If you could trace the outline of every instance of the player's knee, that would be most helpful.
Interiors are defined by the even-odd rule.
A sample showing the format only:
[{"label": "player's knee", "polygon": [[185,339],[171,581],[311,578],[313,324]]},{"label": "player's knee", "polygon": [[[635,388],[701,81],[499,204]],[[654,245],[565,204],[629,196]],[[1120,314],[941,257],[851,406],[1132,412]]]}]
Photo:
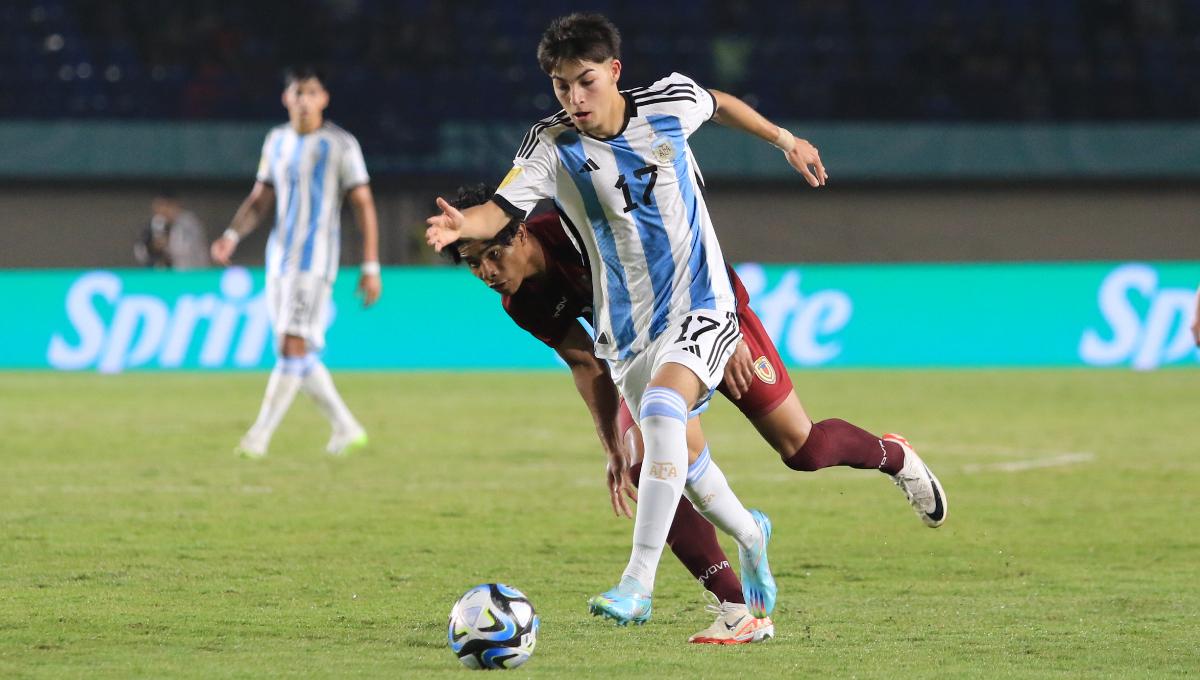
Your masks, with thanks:
[{"label": "player's knee", "polygon": [[806,419],[790,431],[787,444],[790,448],[777,447],[784,464],[793,470],[805,472],[812,472],[829,466],[828,458],[836,453],[833,449],[835,444],[827,437],[821,435],[820,426]]},{"label": "player's knee", "polygon": [[656,416],[671,418],[686,423],[688,412],[687,402],[679,392],[668,387],[651,387],[645,391],[639,410],[639,422],[649,417]]},{"label": "player's knee", "polygon": [[782,461],[786,466],[794,470],[804,472],[812,472],[826,467],[820,463],[817,458],[801,448],[802,449],[795,450],[790,454],[780,453]]},{"label": "player's knee", "polygon": [[785,462],[803,449],[808,442],[812,424],[808,422],[787,423],[784,427],[775,427],[764,432],[769,442]]},{"label": "player's knee", "polygon": [[623,442],[626,448],[626,455],[631,465],[639,465],[644,455],[643,445],[639,430],[635,427],[630,427],[624,431],[622,436]]}]

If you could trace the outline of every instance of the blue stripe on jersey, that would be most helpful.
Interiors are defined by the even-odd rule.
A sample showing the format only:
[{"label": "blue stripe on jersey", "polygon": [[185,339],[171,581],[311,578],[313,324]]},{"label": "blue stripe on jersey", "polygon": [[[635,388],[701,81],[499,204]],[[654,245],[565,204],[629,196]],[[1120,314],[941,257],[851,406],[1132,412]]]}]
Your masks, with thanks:
[{"label": "blue stripe on jersey", "polygon": [[636,172],[650,166],[657,172],[657,167],[632,150],[630,143],[623,135],[609,142],[619,171],[623,177],[635,208],[630,212],[637,228],[649,271],[654,297],[649,339],[654,340],[666,329],[672,296],[675,267],[671,245],[658,205],[652,200],[647,204],[641,200],[653,174],[644,173],[639,177]]},{"label": "blue stripe on jersey", "polygon": [[316,239],[316,233],[321,219],[324,188],[324,176],[330,148],[328,140],[322,138],[318,143],[318,155],[313,167],[312,177],[309,189],[310,195],[309,227],[303,248],[300,266],[300,271],[310,271],[312,264],[313,251]]},{"label": "blue stripe on jersey", "polygon": [[631,304],[625,272],[617,251],[612,229],[605,215],[604,209],[591,182],[590,173],[585,174],[580,172],[587,160],[579,135],[572,130],[558,136],[556,140],[557,149],[563,166],[571,176],[582,198],[589,221],[596,238],[597,248],[603,262],[608,294],[607,306],[619,356],[626,357],[628,348],[634,341],[637,335],[632,322]]},{"label": "blue stripe on jersey", "polygon": [[691,283],[689,291],[691,300],[690,310],[715,308],[715,298],[706,250],[702,238],[702,229],[698,214],[698,199],[693,183],[686,151],[686,142],[679,119],[675,116],[656,114],[647,116],[648,121],[657,133],[668,138],[676,150],[674,166],[679,191],[686,210],[691,236],[689,247],[690,251],[688,266],[691,273]]},{"label": "blue stripe on jersey", "polygon": [[303,149],[305,141],[304,137],[298,137],[293,156],[287,170],[288,188],[288,199],[287,210],[283,226],[284,234],[280,265],[280,274],[286,267],[287,259],[290,252],[297,220],[299,207],[298,191],[299,187],[299,168]]}]

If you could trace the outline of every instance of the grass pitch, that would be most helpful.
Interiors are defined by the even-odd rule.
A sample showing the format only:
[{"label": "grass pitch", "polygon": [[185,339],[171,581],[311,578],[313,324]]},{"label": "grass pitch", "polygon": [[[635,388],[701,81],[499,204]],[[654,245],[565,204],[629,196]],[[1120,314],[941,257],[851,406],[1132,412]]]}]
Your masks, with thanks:
[{"label": "grass pitch", "polygon": [[686,636],[710,623],[695,582],[665,552],[650,625],[623,630],[587,614],[585,599],[614,584],[628,556],[632,523],[611,516],[603,480],[604,460],[567,374],[339,374],[338,386],[371,432],[372,448],[344,461],[323,454],[327,426],[301,395],[264,461],[237,460],[230,449],[256,413],[265,374],[0,375],[0,499],[0,677],[463,677],[463,670],[445,645],[446,614],[458,595],[477,582],[504,581],[529,594],[543,620],[536,653],[514,676],[737,678],[748,677],[1153,677],[1194,675],[1200,666],[1200,531],[1198,371],[1145,373],[1091,371],[999,372],[810,372],[794,374],[801,397],[814,418],[840,416],[874,430],[904,432],[945,483],[952,515],[941,530],[926,530],[882,474],[842,469],[803,474],[787,470],[735,410],[719,402],[705,418],[714,454],[745,503],[768,511],[777,529],[770,556],[781,588],[775,641],[725,649],[687,644]]}]

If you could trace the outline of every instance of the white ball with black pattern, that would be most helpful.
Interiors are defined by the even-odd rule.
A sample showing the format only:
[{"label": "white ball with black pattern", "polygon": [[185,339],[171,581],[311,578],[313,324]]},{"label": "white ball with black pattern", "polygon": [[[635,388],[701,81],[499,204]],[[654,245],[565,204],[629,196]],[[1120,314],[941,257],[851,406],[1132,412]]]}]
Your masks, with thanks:
[{"label": "white ball with black pattern", "polygon": [[459,661],[470,669],[508,669],[518,667],[528,660],[536,644],[539,619],[530,601],[521,591],[501,583],[489,583],[472,587],[456,602],[450,614],[448,625],[448,642]]}]

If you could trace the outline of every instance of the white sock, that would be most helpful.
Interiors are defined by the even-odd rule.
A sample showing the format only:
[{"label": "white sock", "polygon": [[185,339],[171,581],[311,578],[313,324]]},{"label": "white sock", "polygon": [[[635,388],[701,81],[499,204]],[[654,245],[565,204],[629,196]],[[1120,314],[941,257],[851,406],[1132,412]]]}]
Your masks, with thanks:
[{"label": "white sock", "polygon": [[302,382],[303,357],[280,357],[270,376],[257,419],[249,432],[252,437],[261,438],[268,443],[291,404]]},{"label": "white sock", "polygon": [[698,512],[720,530],[734,538],[742,548],[750,549],[761,539],[761,531],[749,511],[743,506],[730,487],[723,473],[712,459],[707,445],[696,461],[689,466],[684,492]]},{"label": "white sock", "polygon": [[640,425],[643,437],[645,453],[639,481],[639,497],[636,510],[632,553],[622,578],[632,578],[644,587],[647,594],[653,590],[657,566],[684,486],[688,456],[686,437],[687,405],[682,396],[672,389],[656,387],[645,391],[640,408]]},{"label": "white sock", "polygon": [[326,367],[315,354],[309,353],[304,358],[306,370],[302,384],[303,389],[314,401],[336,430],[344,431],[361,429],[361,426],[351,413],[340,396]]}]

